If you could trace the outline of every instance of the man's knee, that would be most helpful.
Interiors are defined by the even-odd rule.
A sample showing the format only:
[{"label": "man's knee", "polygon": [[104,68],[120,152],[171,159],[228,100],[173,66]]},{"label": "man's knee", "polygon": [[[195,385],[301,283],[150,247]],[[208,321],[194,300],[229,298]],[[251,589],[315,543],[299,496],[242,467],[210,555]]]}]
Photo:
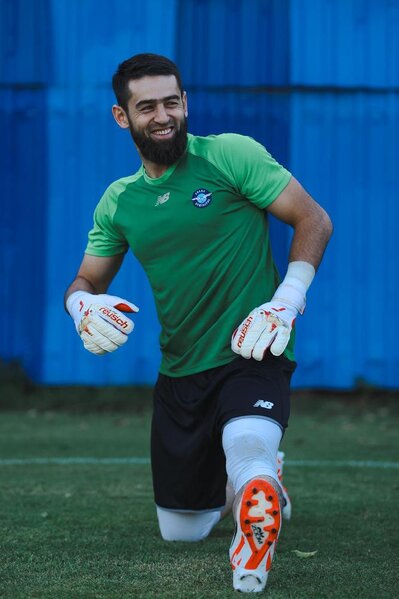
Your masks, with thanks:
[{"label": "man's knee", "polygon": [[210,533],[212,529],[220,519],[220,511],[200,512],[195,513],[185,512],[175,512],[163,509],[157,506],[157,513],[160,531],[162,538],[166,541],[174,541],[197,542],[206,538]]}]

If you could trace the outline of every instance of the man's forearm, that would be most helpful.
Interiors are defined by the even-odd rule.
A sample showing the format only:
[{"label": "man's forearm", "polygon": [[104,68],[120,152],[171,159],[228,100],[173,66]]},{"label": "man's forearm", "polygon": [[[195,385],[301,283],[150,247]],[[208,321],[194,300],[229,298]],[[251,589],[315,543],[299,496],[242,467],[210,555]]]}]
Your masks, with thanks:
[{"label": "man's forearm", "polygon": [[289,262],[298,261],[302,261],[310,263],[317,270],[333,230],[332,224],[330,219],[326,212],[320,207],[316,214],[305,218],[296,224],[289,254]]}]

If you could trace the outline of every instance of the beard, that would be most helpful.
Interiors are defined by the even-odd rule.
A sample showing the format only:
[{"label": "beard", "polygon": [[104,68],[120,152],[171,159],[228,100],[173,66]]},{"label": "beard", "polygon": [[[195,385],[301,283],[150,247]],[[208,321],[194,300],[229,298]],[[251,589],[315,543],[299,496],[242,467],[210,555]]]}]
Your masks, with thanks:
[{"label": "beard", "polygon": [[129,127],[132,138],[140,153],[146,160],[158,165],[170,166],[176,162],[185,153],[187,142],[187,118],[185,117],[180,123],[173,121],[170,125],[174,127],[175,133],[174,137],[169,140],[155,140],[144,132],[135,129],[129,117]]}]

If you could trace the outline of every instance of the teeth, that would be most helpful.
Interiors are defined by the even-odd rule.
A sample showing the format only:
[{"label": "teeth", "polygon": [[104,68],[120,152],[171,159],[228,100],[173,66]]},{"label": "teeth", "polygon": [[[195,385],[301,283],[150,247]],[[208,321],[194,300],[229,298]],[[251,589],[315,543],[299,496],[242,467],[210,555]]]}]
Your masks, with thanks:
[{"label": "teeth", "polygon": [[153,131],[153,133],[154,133],[158,135],[166,135],[170,133],[171,132],[171,128],[166,129]]}]

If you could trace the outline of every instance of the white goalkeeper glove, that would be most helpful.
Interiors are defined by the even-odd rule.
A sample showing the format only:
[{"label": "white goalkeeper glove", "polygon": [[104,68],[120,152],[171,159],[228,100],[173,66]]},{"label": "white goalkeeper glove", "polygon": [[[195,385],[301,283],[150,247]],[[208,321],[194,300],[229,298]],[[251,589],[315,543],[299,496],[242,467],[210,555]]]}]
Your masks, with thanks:
[{"label": "white goalkeeper glove", "polygon": [[139,308],[130,302],[117,296],[102,294],[96,295],[81,291],[76,291],[69,296],[66,303],[67,310],[74,320],[76,329],[82,340],[85,348],[92,353],[100,355],[115,351],[128,340],[128,334],[132,332],[135,324],[122,312],[133,313],[139,312]]},{"label": "white goalkeeper glove", "polygon": [[252,358],[258,361],[262,360],[268,347],[273,355],[280,356],[286,349],[297,314],[304,312],[306,301],[306,293],[315,273],[314,267],[309,263],[301,261],[295,261],[288,265],[287,275],[277,289],[273,297],[270,301],[255,308],[233,333],[231,344],[232,351],[247,359]]}]

